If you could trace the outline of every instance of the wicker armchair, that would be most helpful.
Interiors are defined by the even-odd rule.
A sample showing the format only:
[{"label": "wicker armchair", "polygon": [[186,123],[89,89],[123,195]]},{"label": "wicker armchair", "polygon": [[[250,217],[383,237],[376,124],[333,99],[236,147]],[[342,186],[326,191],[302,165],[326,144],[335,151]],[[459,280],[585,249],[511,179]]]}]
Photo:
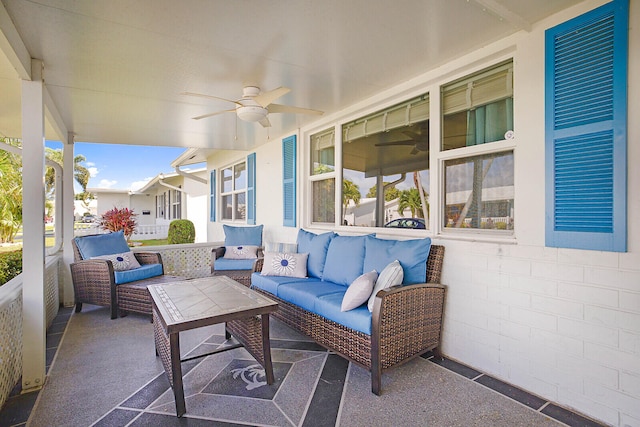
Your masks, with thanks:
[{"label": "wicker armchair", "polygon": [[[111,307],[111,319],[117,318],[119,313],[122,317],[128,312],[134,312],[151,315],[152,311],[150,296],[146,287],[151,284],[164,283],[183,279],[175,276],[162,275],[127,283],[116,285],[113,265],[110,260],[92,259],[83,259],[75,239],[71,239],[74,252],[74,262],[70,265],[75,297],[75,309],[77,313],[81,311],[83,303]],[[162,264],[160,253],[144,252],[135,252],[135,257],[141,265],[150,264]]]},{"label": "wicker armchair", "polygon": [[[230,270],[213,270],[212,275],[225,275],[248,287],[251,285],[251,274],[257,271],[259,260],[262,261],[264,256],[262,247],[257,251],[258,258],[254,261],[252,269]],[[223,246],[214,249],[213,252],[214,266],[216,258],[217,259],[223,258],[226,250],[227,249]]]}]

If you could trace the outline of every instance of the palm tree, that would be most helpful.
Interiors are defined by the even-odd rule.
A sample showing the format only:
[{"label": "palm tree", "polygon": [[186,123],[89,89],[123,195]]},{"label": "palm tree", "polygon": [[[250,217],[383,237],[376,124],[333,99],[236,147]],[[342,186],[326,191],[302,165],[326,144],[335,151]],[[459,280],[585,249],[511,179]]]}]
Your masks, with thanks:
[{"label": "palm tree", "polygon": [[400,215],[404,215],[404,210],[409,209],[412,217],[422,218],[423,216],[422,206],[420,194],[416,188],[410,188],[412,189],[402,191],[399,198],[397,211]]},{"label": "palm tree", "polygon": [[358,186],[352,181],[348,179],[343,179],[342,204],[343,202],[342,219],[342,223],[344,223],[346,212],[350,201],[353,201],[356,206],[360,204],[361,194]]},{"label": "palm tree", "polygon": [[[74,158],[74,178],[79,183],[82,188],[82,194],[87,194],[86,189],[90,176],[89,170],[80,163],[87,161],[83,155],[76,155]],[[53,168],[47,167],[45,178],[45,187],[47,195],[50,197],[55,193],[55,172]],[[46,146],[46,154],[47,158],[61,165],[63,164],[63,151],[60,149],[53,149]]]},{"label": "palm tree", "polygon": [[[385,189],[384,199],[388,202],[389,201],[394,200],[400,196],[401,191],[394,186],[389,188]],[[374,184],[369,190],[366,196],[368,198],[373,198],[377,197],[377,185]],[[383,182],[384,185],[388,184],[388,182]]]},{"label": "palm tree", "polygon": [[[0,242],[12,242],[22,222],[22,192],[21,159],[20,157],[0,149]],[[7,138],[0,139],[3,143],[15,146],[20,146],[19,141]]]}]

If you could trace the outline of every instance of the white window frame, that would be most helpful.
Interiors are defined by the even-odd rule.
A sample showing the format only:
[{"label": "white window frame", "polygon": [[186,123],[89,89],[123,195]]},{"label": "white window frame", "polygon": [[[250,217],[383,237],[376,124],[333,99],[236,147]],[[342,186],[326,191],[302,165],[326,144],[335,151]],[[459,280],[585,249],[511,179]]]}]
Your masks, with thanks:
[{"label": "white window frame", "polygon": [[[235,214],[238,210],[236,204],[237,199],[236,195],[241,194],[245,194],[245,207],[248,202],[247,188],[248,182],[248,171],[247,158],[243,159],[219,168],[218,177],[218,196],[217,196],[219,208],[219,220],[222,222],[234,222],[247,223],[247,213],[245,208],[245,215],[244,218],[235,218]],[[244,188],[240,189],[235,189],[235,168],[242,164],[244,164],[247,181]],[[224,191],[224,182],[223,175],[225,171],[231,169],[232,174],[231,181],[232,187],[231,191]],[[222,202],[225,196],[231,196],[232,204],[232,218],[225,217],[225,212],[226,204]]]}]

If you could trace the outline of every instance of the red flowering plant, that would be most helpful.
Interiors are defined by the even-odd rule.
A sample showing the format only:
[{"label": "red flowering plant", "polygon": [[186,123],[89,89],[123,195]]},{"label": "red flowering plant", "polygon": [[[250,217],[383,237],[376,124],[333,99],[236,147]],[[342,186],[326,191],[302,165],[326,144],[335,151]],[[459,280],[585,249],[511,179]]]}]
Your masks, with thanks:
[{"label": "red flowering plant", "polygon": [[113,232],[123,230],[126,240],[129,241],[131,236],[137,227],[136,218],[135,220],[136,215],[132,209],[114,207],[114,208],[102,214],[102,216],[98,223],[101,228]]}]

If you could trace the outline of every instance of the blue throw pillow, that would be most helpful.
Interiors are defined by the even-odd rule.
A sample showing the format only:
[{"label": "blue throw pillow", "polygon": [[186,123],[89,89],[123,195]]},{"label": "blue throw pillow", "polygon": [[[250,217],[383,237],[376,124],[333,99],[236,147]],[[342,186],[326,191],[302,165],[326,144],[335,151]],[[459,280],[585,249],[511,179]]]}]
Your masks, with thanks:
[{"label": "blue throw pillow", "polygon": [[346,286],[348,286],[357,278],[363,274],[363,264],[365,257],[365,244],[367,236],[336,236],[331,241],[328,250],[324,269],[322,279]]},{"label": "blue throw pillow", "polygon": [[366,250],[364,262],[364,271],[370,271],[372,270],[381,271],[394,260],[398,260],[403,268],[404,274],[403,284],[425,283],[426,279],[426,261],[430,250],[431,242],[430,238],[410,240],[394,240],[380,239],[373,236],[368,236],[365,244]]},{"label": "blue throw pillow", "polygon": [[223,225],[225,236],[225,246],[236,246],[245,245],[262,246],[262,241],[263,225],[256,226],[242,227],[230,226],[225,224]]},{"label": "blue throw pillow", "polygon": [[307,272],[310,277],[322,278],[326,258],[327,250],[332,239],[335,235],[335,233],[331,232],[324,233],[319,235],[300,229],[297,237],[298,253],[309,253],[307,264]]},{"label": "blue throw pillow", "polygon": [[121,229],[120,231],[99,235],[94,235],[75,238],[75,242],[83,259],[88,259],[99,256],[122,253],[131,251],[124,236],[124,233]]}]

